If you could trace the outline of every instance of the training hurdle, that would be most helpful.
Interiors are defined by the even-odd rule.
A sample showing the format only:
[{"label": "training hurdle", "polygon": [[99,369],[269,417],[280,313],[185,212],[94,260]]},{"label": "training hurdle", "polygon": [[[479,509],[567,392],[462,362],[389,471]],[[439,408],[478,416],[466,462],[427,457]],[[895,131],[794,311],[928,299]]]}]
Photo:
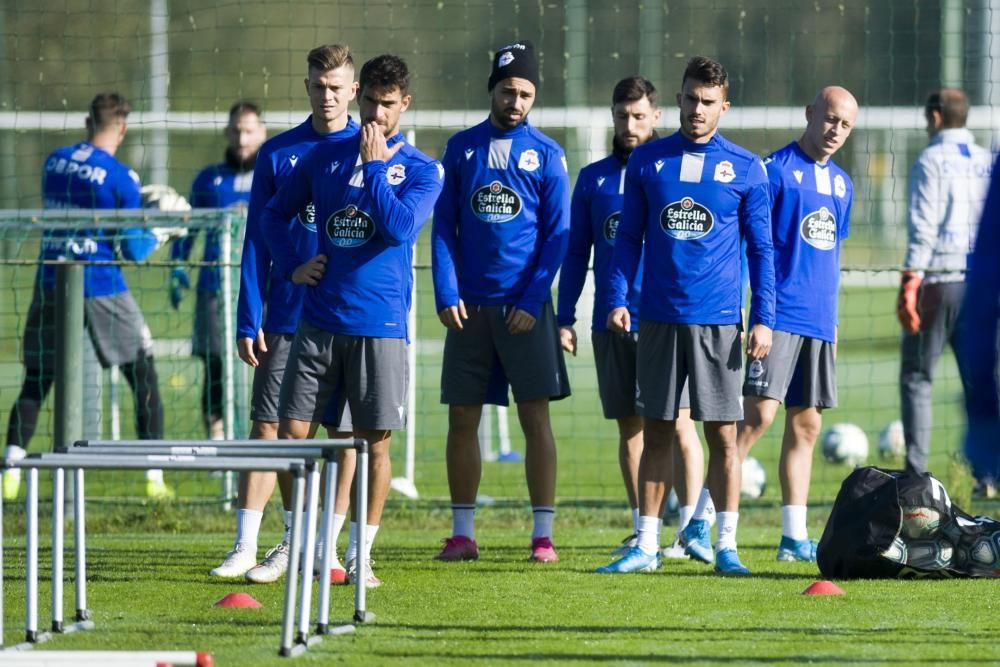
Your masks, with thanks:
[{"label": "training hurdle", "polygon": [[[358,450],[356,515],[360,524],[366,526],[367,510],[368,449],[364,439],[340,440],[312,440],[309,447],[266,445],[260,440],[229,441],[224,443],[209,441],[163,441],[79,442],[54,454],[37,454],[18,461],[5,460],[0,467],[22,468],[27,471],[26,526],[26,643],[9,648],[23,650],[51,637],[50,633],[39,633],[37,623],[38,469],[53,469],[53,615],[52,632],[63,633],[94,628],[86,602],[83,469],[139,470],[154,467],[178,470],[225,470],[242,471],[267,470],[292,473],[295,481],[290,551],[279,656],[298,656],[323,635],[354,631],[354,625],[330,627],[329,622],[329,576],[321,577],[316,636],[308,637],[312,576],[303,577],[297,638],[293,638],[300,553],[305,542],[304,571],[312,572],[319,479],[316,459],[328,460],[327,506],[331,506],[336,476],[336,450],[351,448]],[[76,542],[76,623],[67,626],[62,623],[62,568],[63,474],[66,468],[74,470],[77,489],[74,499]],[[362,623],[374,617],[365,608],[366,598],[364,584],[356,587],[354,620]],[[333,544],[327,538],[321,559],[324,572],[329,572]],[[322,534],[329,535],[332,525],[332,513],[328,513]],[[2,600],[0,596],[0,639],[2,635]],[[0,505],[0,539],[2,535],[2,509]],[[303,540],[303,512],[306,516]],[[361,528],[358,540],[365,539]],[[302,503],[308,495],[305,511]]]}]

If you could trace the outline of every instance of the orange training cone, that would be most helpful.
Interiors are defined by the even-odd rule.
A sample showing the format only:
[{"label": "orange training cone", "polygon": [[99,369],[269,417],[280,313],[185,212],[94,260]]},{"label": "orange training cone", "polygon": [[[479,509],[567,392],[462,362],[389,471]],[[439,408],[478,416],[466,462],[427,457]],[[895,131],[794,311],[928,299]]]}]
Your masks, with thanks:
[{"label": "orange training cone", "polygon": [[844,595],[845,591],[829,580],[820,580],[815,582],[802,591],[802,595],[810,595],[814,596],[819,595]]},{"label": "orange training cone", "polygon": [[227,595],[215,602],[214,606],[220,607],[237,608],[261,608],[262,604],[250,595],[242,592],[235,592]]}]

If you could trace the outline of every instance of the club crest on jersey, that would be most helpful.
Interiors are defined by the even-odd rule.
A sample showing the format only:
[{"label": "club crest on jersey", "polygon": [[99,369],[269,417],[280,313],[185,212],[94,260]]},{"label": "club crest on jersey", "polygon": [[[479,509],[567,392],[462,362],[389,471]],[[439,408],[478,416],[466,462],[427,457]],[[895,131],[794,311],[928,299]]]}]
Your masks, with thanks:
[{"label": "club crest on jersey", "polygon": [[351,204],[331,215],[326,224],[326,233],[331,242],[336,246],[344,248],[351,248],[363,245],[371,239],[375,232],[375,225],[370,215],[360,209],[355,205]]},{"label": "club crest on jersey", "polygon": [[511,220],[520,213],[522,206],[521,198],[516,192],[498,181],[494,181],[489,184],[478,189],[472,194],[470,204],[475,215],[486,223],[502,223]]},{"label": "club crest on jersey", "polygon": [[394,164],[389,167],[387,171],[387,181],[392,185],[397,185],[403,181],[406,177],[405,166],[402,164]]},{"label": "club crest on jersey", "polygon": [[300,224],[310,232],[316,232],[315,213],[315,207],[312,201],[306,205],[306,207],[298,213],[297,218]]},{"label": "club crest on jersey", "polygon": [[610,214],[603,223],[602,227],[604,238],[610,245],[614,246],[621,215],[621,211],[617,211]]},{"label": "club crest on jersey", "polygon": [[800,233],[804,241],[815,248],[826,251],[831,250],[837,245],[837,227],[835,218],[827,207],[822,207],[818,210],[810,213],[801,220]]},{"label": "club crest on jersey", "polygon": [[539,168],[540,164],[539,157],[537,151],[533,149],[527,149],[520,154],[518,165],[519,169],[530,172],[532,172]]},{"label": "club crest on jersey", "polygon": [[723,160],[716,165],[714,175],[714,180],[725,183],[733,181],[736,176],[733,165],[729,160]]},{"label": "club crest on jersey", "polygon": [[681,200],[667,205],[660,213],[660,226],[667,235],[679,240],[694,240],[706,236],[714,227],[714,216],[710,210],[689,197],[685,197]]},{"label": "club crest on jersey", "polygon": [[837,174],[834,179],[834,190],[837,197],[844,198],[846,195],[846,184],[845,180],[841,174]]}]

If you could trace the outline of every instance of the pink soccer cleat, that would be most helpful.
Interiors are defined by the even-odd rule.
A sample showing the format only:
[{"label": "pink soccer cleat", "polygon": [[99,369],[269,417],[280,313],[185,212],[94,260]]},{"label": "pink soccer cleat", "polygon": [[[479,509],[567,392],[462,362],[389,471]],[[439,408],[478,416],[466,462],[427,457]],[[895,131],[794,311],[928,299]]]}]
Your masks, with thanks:
[{"label": "pink soccer cleat", "polygon": [[558,561],[558,556],[549,537],[540,537],[532,540],[531,551],[532,551],[531,560],[538,562],[553,562]]},{"label": "pink soccer cleat", "polygon": [[479,558],[478,544],[474,540],[462,535],[454,535],[456,536],[444,539],[444,546],[441,551],[433,559],[443,561],[452,561],[475,560]]}]

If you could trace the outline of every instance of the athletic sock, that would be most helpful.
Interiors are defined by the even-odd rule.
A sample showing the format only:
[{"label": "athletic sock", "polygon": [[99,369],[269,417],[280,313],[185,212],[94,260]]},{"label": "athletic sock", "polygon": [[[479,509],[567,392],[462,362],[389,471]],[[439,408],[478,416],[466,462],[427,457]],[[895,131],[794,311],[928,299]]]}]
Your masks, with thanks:
[{"label": "athletic sock", "polygon": [[291,533],[293,517],[293,512],[286,510],[283,512],[284,518],[284,532],[282,542],[290,545],[291,539]]},{"label": "athletic sock", "polygon": [[704,508],[702,514],[702,519],[707,521],[710,527],[716,524],[717,514],[715,506],[710,494],[709,494]]},{"label": "athletic sock", "polygon": [[464,505],[452,504],[453,522],[452,536],[464,536],[474,541],[474,521],[475,505]]},{"label": "athletic sock", "polygon": [[807,523],[806,524],[807,509],[807,505],[784,505],[781,507],[782,521],[782,535],[790,538],[794,540],[803,540],[808,538]]},{"label": "athletic sock", "polygon": [[147,481],[151,481],[163,483],[164,482],[163,473],[162,469],[150,469],[145,471],[145,476]]},{"label": "athletic sock", "polygon": [[348,563],[356,558],[357,552],[357,543],[358,525],[356,521],[351,521],[349,524],[349,540],[348,547],[345,554],[345,562]]},{"label": "athletic sock", "polygon": [[703,487],[698,498],[693,515],[691,517],[692,520],[707,520],[708,508],[711,507],[711,513],[714,514],[714,505],[712,502],[711,495],[707,487]]},{"label": "athletic sock", "polygon": [[638,527],[640,514],[640,510],[638,508],[634,508],[630,511],[632,512],[633,530],[634,534],[638,532]]},{"label": "athletic sock", "polygon": [[718,534],[718,540],[715,547],[719,550],[737,548],[736,533],[739,516],[739,512],[724,512],[717,512]]},{"label": "athletic sock", "polygon": [[554,516],[554,507],[548,506],[533,506],[532,510],[534,522],[532,536],[532,540],[543,538],[549,538],[551,541]]},{"label": "athletic sock", "polygon": [[371,549],[377,533],[379,529],[379,525],[366,524],[366,539],[365,552],[367,560],[371,560]]},{"label": "athletic sock", "polygon": [[679,530],[683,530],[687,526],[695,512],[695,505],[686,505],[679,508]]},{"label": "athletic sock", "polygon": [[256,553],[258,542],[259,529],[262,521],[263,512],[249,509],[237,509],[236,514],[236,531],[235,546],[244,545],[244,547]]},{"label": "athletic sock", "polygon": [[335,512],[333,516],[332,534],[332,538],[334,546],[334,553],[336,553],[336,547],[337,541],[347,518],[346,514],[338,514]]},{"label": "athletic sock", "polygon": [[655,554],[659,548],[659,539],[658,530],[660,518],[653,516],[640,516],[637,529],[638,539],[637,545],[642,551],[648,555]]}]

